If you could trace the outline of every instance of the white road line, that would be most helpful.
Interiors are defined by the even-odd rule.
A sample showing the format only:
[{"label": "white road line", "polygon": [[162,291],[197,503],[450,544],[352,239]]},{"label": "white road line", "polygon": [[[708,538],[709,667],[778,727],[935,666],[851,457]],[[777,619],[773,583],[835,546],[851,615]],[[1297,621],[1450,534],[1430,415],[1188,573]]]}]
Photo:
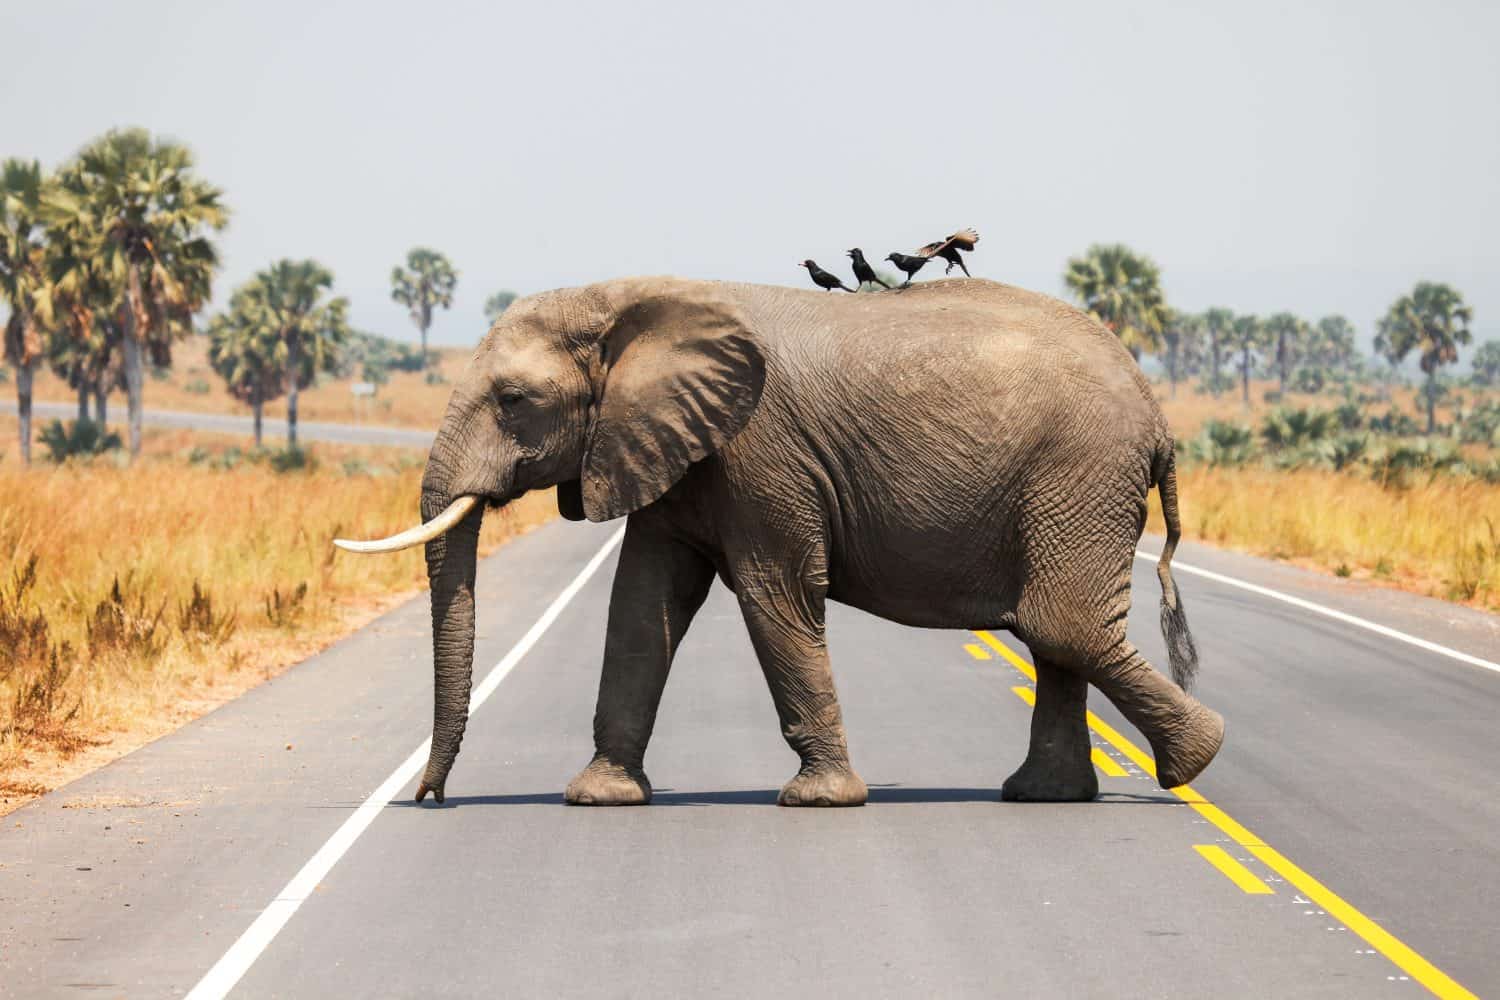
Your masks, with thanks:
[{"label": "white road line", "polygon": [[[334,866],[386,806],[414,778],[427,759],[431,740],[424,741],[345,821],[280,892],[250,926],[187,995],[190,1000],[225,997]],[[623,526],[612,535],[504,658],[491,670],[471,696],[469,711],[472,715],[546,631],[624,537]]]},{"label": "white road line", "polygon": [[[1186,564],[1174,558],[1171,568],[1289,604],[1378,634],[1476,667],[1500,673],[1500,664],[1480,657],[1459,651],[1400,631],[1378,623],[1275,590]],[[1136,558],[1155,563],[1159,555],[1137,549]]]}]

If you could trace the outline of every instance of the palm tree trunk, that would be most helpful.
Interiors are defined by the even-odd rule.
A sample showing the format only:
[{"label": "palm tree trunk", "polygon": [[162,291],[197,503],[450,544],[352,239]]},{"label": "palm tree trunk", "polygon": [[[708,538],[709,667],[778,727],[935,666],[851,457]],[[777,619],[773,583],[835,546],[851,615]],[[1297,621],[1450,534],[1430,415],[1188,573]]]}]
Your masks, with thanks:
[{"label": "palm tree trunk", "polygon": [[1168,355],[1168,370],[1170,386],[1170,398],[1175,400],[1178,375],[1177,371],[1178,363],[1178,346],[1174,343],[1170,349]]},{"label": "palm tree trunk", "polygon": [[20,444],[20,452],[23,465],[29,465],[31,458],[31,429],[33,369],[35,361],[27,361],[16,364],[17,380],[17,392]]},{"label": "palm tree trunk", "polygon": [[107,392],[102,383],[94,388],[95,420],[102,428],[106,425],[107,411]]},{"label": "palm tree trunk", "polygon": [[143,400],[143,388],[142,339],[145,332],[138,329],[137,317],[141,302],[139,264],[131,263],[128,272],[127,297],[124,311],[123,364],[127,396],[127,418],[129,451],[132,458],[140,454],[142,442]]},{"label": "palm tree trunk", "polygon": [[252,402],[254,437],[254,444],[256,449],[261,449],[263,440],[262,429],[263,401],[259,385],[253,391]]},{"label": "palm tree trunk", "polygon": [[1211,395],[1216,399],[1220,394],[1219,380],[1221,367],[1220,346],[1216,331],[1210,330],[1211,372]]},{"label": "palm tree trunk", "polygon": [[288,427],[287,444],[288,450],[295,450],[297,446],[298,394],[298,381],[300,346],[300,339],[294,332],[288,338],[287,366],[286,370]]},{"label": "palm tree trunk", "polygon": [[1435,411],[1436,389],[1435,382],[1436,370],[1428,374],[1428,382],[1426,395],[1427,413],[1427,419],[1426,436],[1432,436],[1435,432]]},{"label": "palm tree trunk", "polygon": [[1278,382],[1278,395],[1284,399],[1286,389],[1287,367],[1287,354],[1286,335],[1282,334],[1278,339],[1277,354]]},{"label": "palm tree trunk", "polygon": [[77,420],[81,423],[88,420],[88,386],[80,379],[77,389]]},{"label": "palm tree trunk", "polygon": [[422,311],[420,327],[421,351],[421,368],[424,372],[427,367],[427,354],[428,332],[430,324],[430,307],[424,305]]},{"label": "palm tree trunk", "polygon": [[1250,407],[1250,360],[1249,351],[1247,348],[1242,355],[1242,377],[1243,405],[1247,411]]}]

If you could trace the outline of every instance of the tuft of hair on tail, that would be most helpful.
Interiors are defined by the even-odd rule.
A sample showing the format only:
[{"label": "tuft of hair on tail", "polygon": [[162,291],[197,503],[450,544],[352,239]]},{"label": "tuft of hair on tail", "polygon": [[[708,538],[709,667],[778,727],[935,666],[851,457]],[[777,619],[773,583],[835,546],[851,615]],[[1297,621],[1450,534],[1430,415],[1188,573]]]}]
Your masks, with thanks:
[{"label": "tuft of hair on tail", "polygon": [[1157,566],[1157,573],[1162,589],[1160,621],[1168,652],[1170,670],[1173,681],[1185,691],[1190,690],[1196,677],[1198,665],[1198,653],[1187,622],[1182,598],[1171,572],[1170,563],[1181,535],[1173,442],[1168,434],[1159,447],[1153,463],[1153,484],[1159,491],[1166,530],[1166,538]]}]

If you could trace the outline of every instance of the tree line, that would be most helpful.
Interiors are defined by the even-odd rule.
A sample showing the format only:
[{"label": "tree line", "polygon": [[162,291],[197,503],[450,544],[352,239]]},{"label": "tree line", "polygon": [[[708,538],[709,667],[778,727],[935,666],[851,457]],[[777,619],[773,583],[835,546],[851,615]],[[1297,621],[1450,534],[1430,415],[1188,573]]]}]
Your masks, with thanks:
[{"label": "tree line", "polygon": [[[1172,396],[1180,379],[1200,375],[1205,388],[1216,396],[1233,388],[1237,377],[1244,404],[1250,404],[1250,379],[1264,372],[1276,378],[1280,396],[1288,391],[1319,392],[1329,383],[1369,377],[1364,358],[1355,346],[1355,327],[1345,316],[1333,314],[1312,322],[1286,311],[1267,316],[1240,314],[1220,306],[1195,314],[1174,309],[1166,303],[1159,268],[1151,258],[1120,244],[1097,244],[1067,262],[1062,281],[1070,294],[1118,336],[1138,362],[1145,353],[1157,354],[1166,369]],[[1458,347],[1472,342],[1473,311],[1459,292],[1447,284],[1423,281],[1393,303],[1376,324],[1375,351],[1390,367],[1389,376],[1414,353],[1426,378],[1421,393],[1427,412],[1427,434],[1435,432],[1435,405],[1447,389],[1439,377],[1442,368],[1456,363]],[[1486,385],[1500,384],[1500,342],[1486,342],[1473,358],[1475,382]]]},{"label": "tree line", "polygon": [[[79,421],[106,422],[108,393],[120,389],[126,394],[129,454],[141,450],[145,369],[170,367],[173,344],[195,332],[195,320],[208,304],[220,260],[214,238],[230,221],[222,190],[199,175],[193,155],[185,145],[133,128],[111,131],[94,140],[56,170],[45,171],[38,161],[10,157],[0,165],[0,301],[10,309],[4,332],[4,361],[15,370],[22,461],[31,461],[32,385],[37,367],[45,363],[77,393]],[[226,308],[205,323],[211,366],[224,379],[232,396],[251,407],[259,445],[263,404],[287,396],[289,447],[296,447],[297,397],[321,372],[337,370],[350,346],[369,343],[349,329],[347,298],[333,294],[334,274],[316,261],[283,259],[266,266],[231,294]],[[391,274],[391,299],[407,307],[421,338],[420,368],[428,363],[427,338],[435,309],[450,309],[459,274],[442,253],[419,246]],[[485,303],[491,320],[516,298],[513,292],[499,292]]]}]

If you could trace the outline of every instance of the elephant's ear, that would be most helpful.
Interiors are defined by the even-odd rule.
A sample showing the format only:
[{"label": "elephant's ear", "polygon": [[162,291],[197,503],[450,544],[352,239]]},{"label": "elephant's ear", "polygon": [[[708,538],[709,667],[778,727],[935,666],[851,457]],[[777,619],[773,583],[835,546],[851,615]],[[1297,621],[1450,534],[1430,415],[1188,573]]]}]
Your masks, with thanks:
[{"label": "elephant's ear", "polygon": [[590,521],[604,521],[628,514],[660,498],[692,465],[721,448],[741,432],[758,403],[764,381],[764,359],[746,320],[737,306],[703,288],[676,288],[669,292],[641,296],[622,308],[603,342],[602,394],[597,388],[597,410],[582,464],[582,506]]}]

